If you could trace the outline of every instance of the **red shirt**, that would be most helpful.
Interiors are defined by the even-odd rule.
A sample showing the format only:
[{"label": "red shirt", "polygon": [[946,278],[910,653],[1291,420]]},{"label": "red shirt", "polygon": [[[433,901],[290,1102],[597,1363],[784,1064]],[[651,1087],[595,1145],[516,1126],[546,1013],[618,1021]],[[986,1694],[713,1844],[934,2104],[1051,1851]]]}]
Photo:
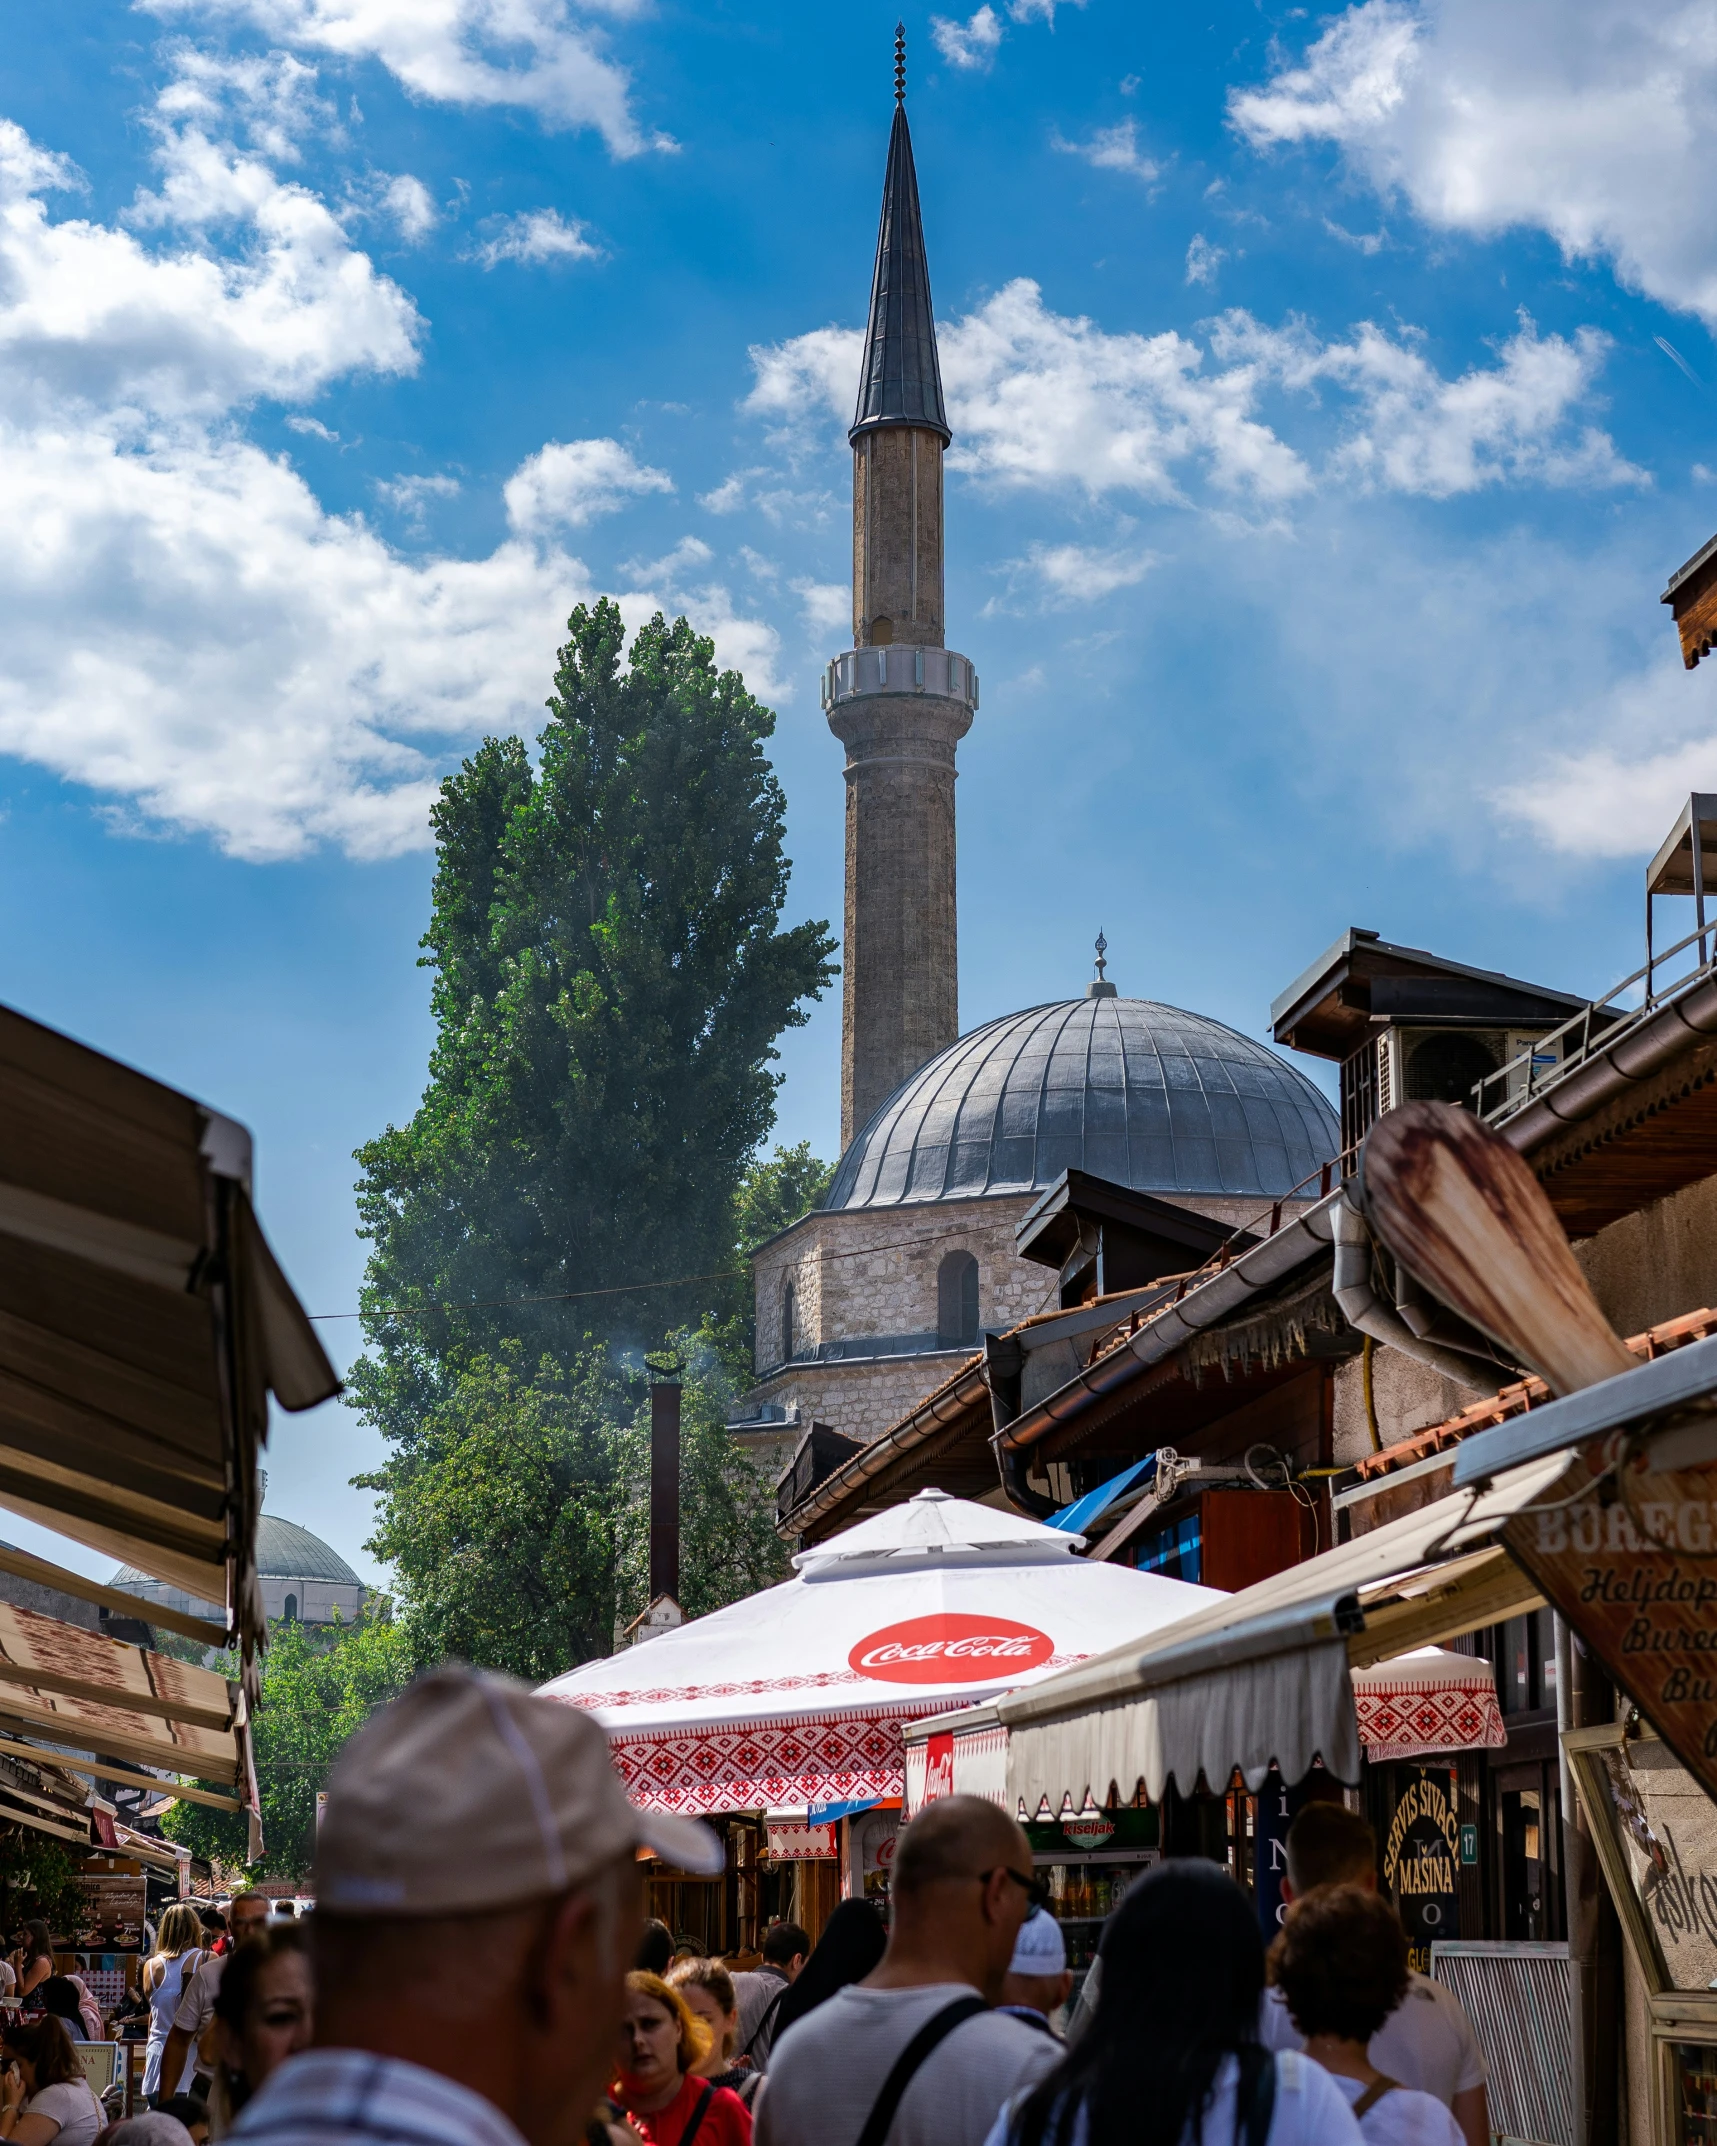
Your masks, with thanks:
[{"label": "red shirt", "polygon": [[[679,2146],[701,2095],[710,2082],[688,2075],[674,2100],[652,2114],[628,2113],[628,2120],[650,2146]],[[715,2088],[695,2136],[694,2146],[749,2146],[752,2138],[751,2112],[731,2089]]]}]

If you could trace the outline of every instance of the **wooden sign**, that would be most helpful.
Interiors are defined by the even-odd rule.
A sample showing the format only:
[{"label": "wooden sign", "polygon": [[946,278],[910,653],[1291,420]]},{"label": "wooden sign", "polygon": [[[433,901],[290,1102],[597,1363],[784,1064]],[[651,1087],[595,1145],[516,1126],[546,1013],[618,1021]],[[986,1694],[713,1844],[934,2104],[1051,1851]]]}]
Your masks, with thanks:
[{"label": "wooden sign", "polygon": [[1717,1796],[1717,1462],[1707,1460],[1673,1469],[1662,1466],[1688,1432],[1670,1429],[1642,1450],[1632,1451],[1626,1434],[1610,1433],[1583,1448],[1562,1477],[1506,1526],[1503,1539],[1514,1556],[1706,1791]]},{"label": "wooden sign", "polygon": [[1383,1849],[1383,1876],[1407,1934],[1411,1967],[1418,1972],[1429,1975],[1433,1942],[1459,1937],[1457,1870],[1460,1850],[1455,1768],[1451,1765],[1419,1765],[1396,1799]]}]

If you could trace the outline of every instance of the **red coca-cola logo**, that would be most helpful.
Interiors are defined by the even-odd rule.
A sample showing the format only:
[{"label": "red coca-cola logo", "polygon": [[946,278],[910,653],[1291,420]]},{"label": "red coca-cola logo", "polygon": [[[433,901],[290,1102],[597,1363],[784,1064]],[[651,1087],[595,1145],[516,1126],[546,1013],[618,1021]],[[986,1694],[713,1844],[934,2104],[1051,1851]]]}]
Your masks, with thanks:
[{"label": "red coca-cola logo", "polygon": [[1051,1637],[1034,1628],[1006,1618],[959,1613],[940,1613],[893,1624],[862,1639],[849,1652],[849,1664],[858,1674],[882,1681],[911,1684],[981,1683],[1005,1684],[1049,1660],[1055,1648]]}]

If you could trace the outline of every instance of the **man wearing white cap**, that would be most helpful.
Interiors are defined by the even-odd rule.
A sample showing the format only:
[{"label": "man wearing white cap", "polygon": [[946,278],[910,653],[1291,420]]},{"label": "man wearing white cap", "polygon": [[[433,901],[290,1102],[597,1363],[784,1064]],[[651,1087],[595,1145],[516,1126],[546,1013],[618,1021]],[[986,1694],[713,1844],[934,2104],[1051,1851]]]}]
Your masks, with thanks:
[{"label": "man wearing white cap", "polygon": [[1035,1907],[1020,1928],[998,2008],[1052,2033],[1049,2016],[1066,2002],[1074,1977],[1067,1967],[1064,1939],[1058,1922],[1044,1907]]},{"label": "man wearing white cap", "polygon": [[315,2046],[278,2069],[228,2136],[275,2146],[567,2146],[581,2139],[612,2065],[641,1918],[636,1848],[647,1844],[676,1867],[713,1876],[724,1864],[720,1845],[705,1827],[635,1810],[610,1766],[605,1736],[588,1716],[503,1678],[449,1667],[422,1678],[353,1737],[334,1769],[316,1855],[317,1908],[311,1925],[317,2006]]}]

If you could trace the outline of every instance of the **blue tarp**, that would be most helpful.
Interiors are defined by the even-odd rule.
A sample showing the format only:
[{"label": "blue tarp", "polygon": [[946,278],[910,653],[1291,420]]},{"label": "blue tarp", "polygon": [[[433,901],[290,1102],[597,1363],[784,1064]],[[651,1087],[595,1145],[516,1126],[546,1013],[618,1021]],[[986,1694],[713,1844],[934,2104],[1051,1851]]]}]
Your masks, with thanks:
[{"label": "blue tarp", "polygon": [[807,1823],[811,1827],[823,1826],[876,1807],[884,1799],[875,1797],[857,1800],[812,1804],[808,1807]]},{"label": "blue tarp", "polygon": [[1147,1471],[1155,1467],[1156,1456],[1154,1451],[1050,1517],[1045,1524],[1069,1533],[1083,1533]]}]

